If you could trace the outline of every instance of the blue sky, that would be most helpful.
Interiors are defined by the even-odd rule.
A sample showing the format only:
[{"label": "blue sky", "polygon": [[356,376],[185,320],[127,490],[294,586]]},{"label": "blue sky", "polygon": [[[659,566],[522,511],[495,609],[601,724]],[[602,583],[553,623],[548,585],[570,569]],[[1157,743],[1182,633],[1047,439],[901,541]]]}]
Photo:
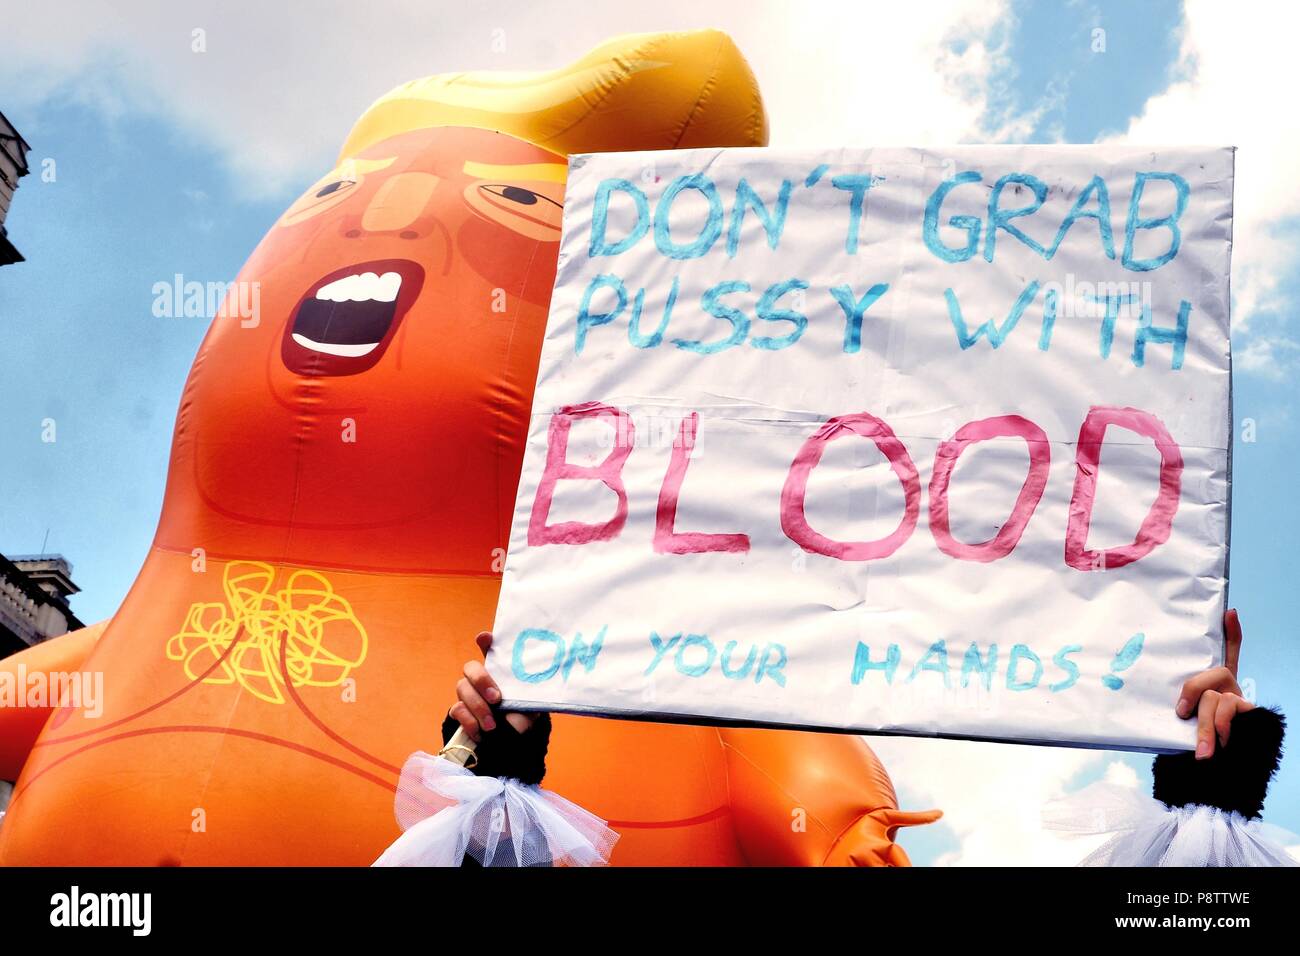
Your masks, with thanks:
[{"label": "blue sky", "polygon": [[[846,24],[790,5],[721,3],[706,16],[677,1],[609,11],[549,20],[508,4],[487,4],[471,14],[445,5],[371,4],[365,17],[341,3],[333,16],[266,13],[253,3],[196,3],[183,14],[149,3],[139,30],[127,30],[88,4],[82,17],[25,11],[0,45],[0,107],[32,145],[33,174],[22,181],[7,226],[26,263],[0,269],[0,379],[5,383],[0,438],[8,459],[0,474],[0,553],[58,551],[70,559],[82,590],[72,606],[87,623],[111,615],[133,581],[155,531],[177,401],[207,320],[152,316],[153,284],[179,273],[202,281],[230,279],[283,208],[324,170],[359,110],[389,87],[418,75],[467,68],[534,68],[561,63],[610,33],[704,25],[728,28],[751,58],[769,101],[775,145],[870,141],[892,144],[993,140],[1089,142],[1108,137],[1233,143],[1241,147],[1234,340],[1236,424],[1253,418],[1258,441],[1235,445],[1231,594],[1246,626],[1242,676],[1254,679],[1259,699],[1300,715],[1300,670],[1293,632],[1300,605],[1293,579],[1300,510],[1290,505],[1300,428],[1294,409],[1296,333],[1288,317],[1297,290],[1297,200],[1267,116],[1222,107],[1263,88],[1223,89],[1224,79],[1253,58],[1213,44],[1225,31],[1202,6],[1171,2],[953,3],[918,24],[906,4],[862,14],[860,59],[827,41],[824,70],[864,90],[839,103],[808,75],[806,51]],[[1041,852],[1030,803],[1045,794],[1127,768],[1147,785],[1150,761],[1140,757],[921,741],[887,741],[879,745],[907,806],[944,805],[949,821],[903,837],[918,862],[1024,862],[1069,859]],[[1300,832],[1300,760],[1292,758],[1274,785],[1265,818]],[[957,759],[1006,777],[961,807],[943,771]],[[894,75],[913,79],[913,96],[878,96]],[[205,53],[190,50],[195,26],[205,30]],[[44,420],[56,421],[57,442],[41,441]],[[41,181],[45,160],[54,162],[54,181]],[[1105,50],[1097,52],[1095,29],[1104,29]]]}]

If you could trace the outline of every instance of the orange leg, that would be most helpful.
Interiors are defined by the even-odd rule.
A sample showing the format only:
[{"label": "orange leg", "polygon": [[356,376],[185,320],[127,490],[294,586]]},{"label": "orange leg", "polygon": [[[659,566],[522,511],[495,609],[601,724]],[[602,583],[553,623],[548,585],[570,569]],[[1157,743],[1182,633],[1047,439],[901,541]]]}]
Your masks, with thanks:
[{"label": "orange leg", "polygon": [[897,827],[930,823],[942,816],[941,810],[910,812],[898,810],[897,798],[884,767],[863,740],[852,736],[733,728],[720,731],[726,756],[730,796],[737,832],[746,859],[751,865],[816,866],[870,866],[911,865],[905,853],[893,840]]},{"label": "orange leg", "polygon": [[33,674],[45,674],[45,687],[57,686],[57,682],[51,681],[48,675],[75,672],[81,668],[108,623],[104,621],[43,642],[28,649],[0,660],[0,682],[11,684],[16,696],[13,703],[0,698],[0,780],[16,781],[37,737],[58,702],[46,699],[39,706],[27,706],[34,702],[26,698],[26,692]]}]

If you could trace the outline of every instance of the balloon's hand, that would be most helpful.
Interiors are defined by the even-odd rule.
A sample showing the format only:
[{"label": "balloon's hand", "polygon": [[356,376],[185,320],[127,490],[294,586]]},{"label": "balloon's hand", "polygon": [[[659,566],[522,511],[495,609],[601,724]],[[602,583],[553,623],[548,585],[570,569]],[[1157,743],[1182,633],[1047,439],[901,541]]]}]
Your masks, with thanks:
[{"label": "balloon's hand", "polygon": [[1225,746],[1229,740],[1232,720],[1236,715],[1253,709],[1255,705],[1244,698],[1237,677],[1242,638],[1242,631],[1237,610],[1228,610],[1224,621],[1226,652],[1224,666],[1209,669],[1193,676],[1183,686],[1176,708],[1179,717],[1185,719],[1195,716],[1198,722],[1196,756],[1198,760],[1208,759],[1215,753],[1216,745]]},{"label": "balloon's hand", "polygon": [[[501,702],[502,696],[498,686],[481,661],[468,661],[464,667],[464,676],[456,683],[457,701],[448,712],[475,741],[480,741],[482,733],[495,730],[496,724],[490,709]],[[517,732],[522,733],[530,727],[535,719],[534,715],[512,712],[505,715],[506,719]],[[490,632],[481,632],[475,640],[485,657],[492,643],[493,636]]]}]

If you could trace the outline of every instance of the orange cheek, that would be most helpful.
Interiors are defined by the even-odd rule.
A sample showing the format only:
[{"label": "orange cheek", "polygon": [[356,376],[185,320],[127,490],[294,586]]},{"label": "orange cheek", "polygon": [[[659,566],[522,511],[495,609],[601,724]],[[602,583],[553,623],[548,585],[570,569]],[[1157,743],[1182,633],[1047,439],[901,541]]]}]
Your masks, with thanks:
[{"label": "orange cheek", "polygon": [[471,217],[465,220],[455,236],[458,249],[465,262],[493,288],[502,289],[507,296],[516,296],[533,305],[546,306],[549,302],[557,268],[558,242],[545,242],[523,237],[497,224]]}]

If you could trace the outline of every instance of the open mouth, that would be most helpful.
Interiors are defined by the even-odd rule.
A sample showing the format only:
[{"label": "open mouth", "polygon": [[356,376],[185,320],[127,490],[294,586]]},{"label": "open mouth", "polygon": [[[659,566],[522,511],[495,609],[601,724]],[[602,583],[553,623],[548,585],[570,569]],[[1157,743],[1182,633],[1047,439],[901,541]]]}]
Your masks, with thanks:
[{"label": "open mouth", "polygon": [[417,263],[407,260],[381,260],[346,267],[325,276],[309,289],[297,306],[286,327],[281,350],[284,363],[293,372],[305,375],[333,375],[354,374],[372,367],[381,358],[407,310],[419,295],[424,273]]}]

